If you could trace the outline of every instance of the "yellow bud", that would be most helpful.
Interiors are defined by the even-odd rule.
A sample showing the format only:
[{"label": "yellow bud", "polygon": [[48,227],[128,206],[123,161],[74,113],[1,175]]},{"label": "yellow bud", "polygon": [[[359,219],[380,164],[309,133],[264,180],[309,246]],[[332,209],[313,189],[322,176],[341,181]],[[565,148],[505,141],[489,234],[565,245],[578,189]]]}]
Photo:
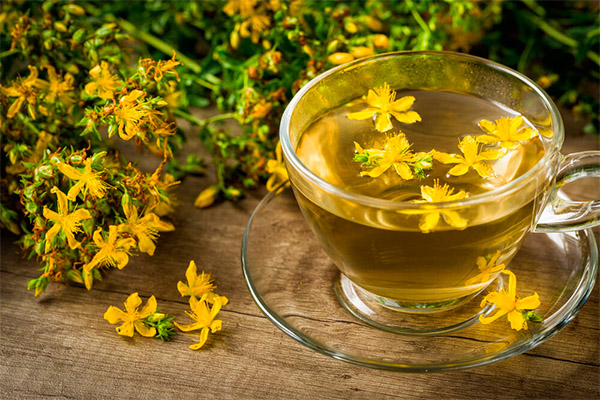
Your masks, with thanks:
[{"label": "yellow bud", "polygon": [[262,45],[265,50],[269,50],[272,46],[271,42],[268,40],[264,39],[262,42]]},{"label": "yellow bud", "polygon": [[351,49],[350,54],[355,58],[360,58],[369,56],[373,54],[374,53],[373,49],[369,48],[370,47],[358,46],[360,47],[355,47]]},{"label": "yellow bud", "polygon": [[70,13],[78,16],[82,16],[85,15],[85,10],[80,6],[73,4],[67,4],[66,6],[65,4],[65,9]]},{"label": "yellow bud", "polygon": [[358,31],[358,27],[357,26],[354,22],[350,21],[349,21],[344,24],[344,28],[348,33],[353,34],[357,32]]},{"label": "yellow bud", "polygon": [[208,207],[213,204],[219,191],[218,186],[210,186],[202,191],[197,197],[194,202],[194,206],[198,208],[204,208]]},{"label": "yellow bud", "polygon": [[62,32],[67,32],[67,28],[65,24],[61,22],[57,21],[55,22],[54,23],[54,27],[57,31]]},{"label": "yellow bud", "polygon": [[313,58],[314,55],[313,50],[307,45],[302,46],[302,48],[305,54],[306,54],[312,58]]},{"label": "yellow bud", "polygon": [[235,30],[231,33],[230,38],[230,44],[233,49],[237,49],[239,46],[240,40],[239,33]]},{"label": "yellow bud", "polygon": [[327,52],[330,53],[331,53],[337,50],[337,49],[339,42],[337,39],[335,39],[329,43],[327,47]]},{"label": "yellow bud", "polygon": [[382,31],[384,27],[381,21],[376,18],[369,16],[367,16],[364,21],[365,21],[365,25],[371,30],[377,32],[378,32]]},{"label": "yellow bud", "polygon": [[373,37],[373,44],[376,48],[381,49],[387,49],[389,46],[389,40],[387,36],[382,34],[378,34]]},{"label": "yellow bud", "polygon": [[331,63],[335,65],[339,65],[347,63],[353,60],[354,60],[354,58],[351,54],[342,52],[337,52],[333,54],[332,54],[328,57],[328,61]]}]

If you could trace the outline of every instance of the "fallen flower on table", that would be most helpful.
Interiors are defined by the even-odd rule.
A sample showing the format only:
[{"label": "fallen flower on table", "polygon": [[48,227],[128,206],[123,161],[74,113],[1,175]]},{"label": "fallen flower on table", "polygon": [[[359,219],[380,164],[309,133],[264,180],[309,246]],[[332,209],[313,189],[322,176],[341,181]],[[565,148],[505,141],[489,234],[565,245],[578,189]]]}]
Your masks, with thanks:
[{"label": "fallen flower on table", "polygon": [[138,312],[138,308],[143,303],[137,292],[130,295],[125,302],[125,312],[114,306],[110,306],[105,313],[103,318],[113,325],[119,322],[123,322],[123,324],[115,329],[119,335],[133,337],[134,329],[144,337],[157,337],[163,340],[169,340],[169,336],[173,334],[172,330],[173,322],[172,324],[173,317],[169,317],[165,314],[158,312],[157,303],[155,296],[151,296],[148,300],[147,304]]},{"label": "fallen flower on table", "polygon": [[216,298],[221,298],[221,305],[225,305],[228,303],[228,299],[224,296],[220,296],[213,291],[218,287],[212,284],[211,273],[206,273],[203,271],[199,274],[197,274],[197,267],[195,261],[191,260],[185,274],[186,276],[187,284],[181,281],[178,282],[177,287],[182,297],[189,296],[200,298],[206,296],[206,302],[213,304]]},{"label": "fallen flower on table", "polygon": [[490,293],[485,297],[481,303],[481,308],[488,304],[493,304],[499,309],[493,316],[489,317],[479,316],[479,321],[483,324],[488,324],[505,315],[507,315],[508,320],[511,324],[511,328],[518,331],[528,329],[527,321],[536,322],[542,322],[542,317],[533,311],[540,306],[541,302],[537,293],[524,298],[519,298],[516,293],[516,277],[513,272],[506,270],[500,272],[509,276],[508,290],[502,290]]},{"label": "fallen flower on table", "polygon": [[208,332],[214,333],[221,330],[222,326],[222,320],[214,320],[220,310],[222,305],[221,297],[214,298],[214,302],[212,308],[209,309],[207,298],[207,293],[198,300],[195,296],[190,297],[190,301],[189,301],[191,312],[186,312],[190,318],[196,321],[195,323],[182,325],[174,321],[174,323],[177,328],[183,332],[187,332],[195,330],[201,329],[199,342],[189,346],[190,349],[197,350],[201,348],[205,343],[208,337]]}]

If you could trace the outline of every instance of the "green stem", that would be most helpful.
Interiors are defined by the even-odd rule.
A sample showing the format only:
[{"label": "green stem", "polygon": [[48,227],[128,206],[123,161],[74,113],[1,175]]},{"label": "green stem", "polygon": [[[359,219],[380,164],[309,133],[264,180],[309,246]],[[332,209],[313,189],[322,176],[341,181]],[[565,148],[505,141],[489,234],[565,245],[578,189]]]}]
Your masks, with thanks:
[{"label": "green stem", "polygon": [[18,53],[18,49],[14,48],[16,49],[7,50],[3,52],[0,53],[0,58],[3,58],[9,56],[13,54]]},{"label": "green stem", "polygon": [[406,3],[409,8],[411,13],[413,17],[421,28],[426,32],[430,32],[430,30],[428,26],[417,11],[414,6],[414,4],[412,0],[406,0]]},{"label": "green stem", "polygon": [[237,114],[233,113],[229,113],[219,114],[212,117],[207,118],[203,120],[196,117],[180,109],[175,109],[174,114],[191,122],[198,125],[202,126],[218,121],[226,119],[233,119],[238,120]]},{"label": "green stem", "polygon": [[[538,17],[532,14],[528,13],[523,14],[536,26],[548,35],[560,43],[572,48],[577,48],[579,44],[576,40],[564,34],[553,27],[545,21]],[[600,55],[590,50],[586,53],[587,57],[600,66]]]}]

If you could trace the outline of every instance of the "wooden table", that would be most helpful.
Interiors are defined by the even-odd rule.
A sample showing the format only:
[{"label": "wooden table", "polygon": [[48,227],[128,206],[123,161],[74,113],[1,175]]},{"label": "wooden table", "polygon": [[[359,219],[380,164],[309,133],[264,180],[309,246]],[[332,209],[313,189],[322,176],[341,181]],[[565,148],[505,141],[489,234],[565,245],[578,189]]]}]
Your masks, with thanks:
[{"label": "wooden table", "polygon": [[[123,271],[114,270],[90,292],[80,287],[63,287],[58,291],[52,286],[37,300],[26,288],[27,281],[38,276],[35,262],[24,259],[10,234],[2,231],[1,290],[0,399],[40,398],[81,399],[110,398],[298,398],[436,398],[598,398],[600,394],[600,313],[598,284],[578,316],[556,336],[525,354],[489,366],[455,372],[431,374],[405,374],[369,369],[347,364],[316,353],[288,337],[263,316],[251,298],[243,278],[240,263],[240,247],[243,233],[250,214],[264,193],[256,193],[237,203],[222,203],[205,210],[195,209],[192,205],[195,196],[211,179],[189,177],[177,192],[182,204],[173,216],[175,232],[162,234],[155,255],[134,257]],[[219,293],[227,296],[231,303],[218,314],[223,321],[223,330],[210,336],[205,348],[195,352],[187,349],[198,337],[179,333],[169,344],[135,335],[132,339],[117,336],[114,327],[102,318],[109,305],[121,306],[128,295],[137,291],[143,299],[155,294],[160,308],[184,323],[190,322],[183,313],[188,304],[175,289],[192,258],[200,268],[213,273]],[[573,136],[568,138],[563,151],[568,152],[598,148],[598,138],[593,136]],[[598,182],[589,180],[578,192],[587,196],[600,194]]]}]

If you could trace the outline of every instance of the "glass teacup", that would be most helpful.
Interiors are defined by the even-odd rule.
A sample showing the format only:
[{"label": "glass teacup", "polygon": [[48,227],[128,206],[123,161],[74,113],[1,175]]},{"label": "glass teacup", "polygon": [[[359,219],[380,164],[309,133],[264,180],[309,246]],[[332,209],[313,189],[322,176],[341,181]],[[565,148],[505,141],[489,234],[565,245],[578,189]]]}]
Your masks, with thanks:
[{"label": "glass teacup", "polygon": [[[355,313],[370,314],[373,310],[361,311],[365,297],[384,307],[397,311],[426,314],[452,309],[473,298],[493,282],[500,272],[499,264],[508,267],[528,233],[537,230],[575,230],[600,225],[600,202],[573,202],[557,197],[558,188],[569,181],[583,177],[599,176],[600,152],[585,152],[563,156],[560,151],[564,136],[563,122],[556,106],[544,91],[528,78],[502,65],[473,56],[444,52],[397,52],[362,59],[333,69],[312,80],[294,97],[281,120],[280,138],[292,188],[304,217],[322,246],[342,273],[337,292],[342,304]],[[410,90],[443,91],[485,98],[520,114],[539,132],[543,150],[539,160],[524,173],[508,183],[487,192],[452,201],[428,203],[377,198],[344,189],[325,180],[298,158],[297,150],[302,134],[325,113],[363,96],[370,90],[385,85],[397,91]],[[465,221],[465,225],[440,224],[435,230],[426,232],[418,228],[426,218],[443,220],[447,217]]]}]

